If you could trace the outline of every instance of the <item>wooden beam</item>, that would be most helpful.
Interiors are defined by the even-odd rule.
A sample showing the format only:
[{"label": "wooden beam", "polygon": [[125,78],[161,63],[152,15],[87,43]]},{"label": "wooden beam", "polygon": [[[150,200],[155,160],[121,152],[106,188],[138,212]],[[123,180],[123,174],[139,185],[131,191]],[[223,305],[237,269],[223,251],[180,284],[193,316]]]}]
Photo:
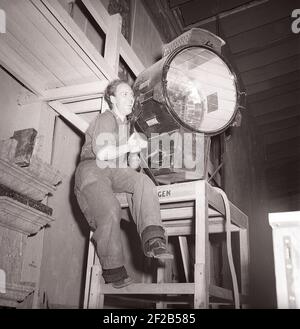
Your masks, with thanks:
[{"label": "wooden beam", "polygon": [[131,70],[136,77],[145,69],[145,67],[142,63],[129,44],[125,38],[121,35],[121,41],[120,54],[123,59],[127,65]]},{"label": "wooden beam", "polygon": [[[55,76],[58,80],[64,84],[67,83],[74,83],[83,77],[71,66],[69,61],[60,53],[40,30],[40,28],[35,26],[28,18],[26,14],[26,10],[23,8],[22,1],[19,6],[18,1],[1,0],[1,7],[7,12],[7,29],[38,58]],[[32,11],[37,10],[33,6]]]},{"label": "wooden beam", "polygon": [[57,88],[45,90],[43,93],[43,96],[37,97],[33,95],[23,95],[23,97],[19,99],[19,105],[24,105],[39,101],[50,101],[59,100],[63,102],[69,101],[70,103],[71,99],[76,100],[84,99],[87,97],[92,98],[99,97],[103,96],[103,93],[108,83],[109,82],[106,80],[82,84]]},{"label": "wooden beam", "polygon": [[[87,9],[104,32],[108,33],[109,28],[110,24],[110,16],[107,12],[101,1],[81,0]],[[143,65],[122,34],[120,36],[120,54],[128,66],[131,70],[136,76],[140,73],[145,69],[144,65]]]},{"label": "wooden beam", "polygon": [[226,39],[228,43],[233,54],[238,56],[245,53],[252,52],[252,50],[268,47],[272,44],[278,40],[283,40],[286,38],[291,36],[291,22],[290,13],[286,13],[285,17],[279,19],[257,27],[244,32],[232,37]]},{"label": "wooden beam", "polygon": [[253,105],[255,105],[256,102],[260,102],[266,100],[266,99],[281,95],[300,89],[300,71],[299,74],[299,80],[294,81],[290,83],[289,82],[284,84],[277,87],[272,88],[247,96],[247,103]]},{"label": "wooden beam", "polygon": [[275,143],[293,138],[298,137],[300,136],[300,128],[299,126],[295,126],[290,128],[281,130],[267,134],[264,137],[264,141],[265,145],[267,145]]},{"label": "wooden beam", "polygon": [[279,88],[283,85],[294,82],[300,80],[300,69],[299,69],[292,72],[286,73],[268,80],[263,81],[258,83],[248,84],[246,88],[248,97],[251,95],[275,88],[279,87]]},{"label": "wooden beam", "polygon": [[264,66],[257,69],[252,70],[242,73],[241,77],[246,87],[250,84],[258,83],[261,82],[278,77],[285,74],[293,72],[300,69],[300,55],[296,55],[286,59],[278,61],[269,65]]},{"label": "wooden beam", "polygon": [[[111,80],[117,77],[114,72],[104,59],[95,48],[82,31],[61,5],[58,0],[41,0],[45,8],[40,7],[40,10],[48,16],[49,16],[48,10],[56,18],[65,31],[61,30],[62,36],[70,40],[70,36],[75,42],[75,49],[78,50],[78,45],[85,54],[85,58],[87,56],[98,69],[98,76],[102,79],[104,75],[106,79]],[[38,0],[29,0],[32,1],[38,6]],[[71,45],[74,46],[74,41]]]},{"label": "wooden beam", "polygon": [[[262,125],[266,124],[273,123],[284,120],[286,119],[300,116],[299,105],[298,105],[290,107],[284,108],[283,108],[274,112],[268,113],[264,115],[258,116],[256,121],[258,125]],[[250,106],[250,111],[252,112],[251,110],[252,106]]]},{"label": "wooden beam", "polygon": [[120,52],[120,41],[121,35],[122,19],[120,14],[115,14],[110,17],[110,22],[109,29],[106,35],[106,40],[105,47],[104,58],[106,61],[111,67],[115,73],[117,75],[118,75]]},{"label": "wooden beam", "polygon": [[300,104],[300,89],[287,93],[283,95],[276,96],[272,98],[260,102],[253,105],[251,103],[251,106],[252,112],[255,117],[275,112],[282,110],[286,108],[292,107]]},{"label": "wooden beam", "polygon": [[[292,35],[291,37],[284,39],[279,40],[275,43],[265,43],[263,47],[249,48],[246,52],[239,56],[237,55],[233,55],[233,60],[238,68],[240,73],[249,71],[278,61],[290,57],[294,56],[300,53],[299,41],[296,36]],[[246,35],[244,40],[247,40]]]},{"label": "wooden beam", "polygon": [[88,113],[101,111],[103,98],[102,97],[100,98],[95,98],[77,101],[67,102],[69,103],[64,103],[64,104],[68,109],[70,112],[78,114],[83,113]]},{"label": "wooden beam", "polygon": [[294,177],[300,177],[300,161],[298,160],[299,161],[289,160],[291,161],[282,164],[282,165],[278,164],[278,166],[265,170],[265,176],[267,180],[268,181],[272,183],[272,181],[278,181],[282,179],[286,180],[292,178],[294,178],[293,179],[292,183],[296,181]]},{"label": "wooden beam", "polygon": [[221,22],[222,28],[227,38],[240,34],[258,27],[272,22],[291,14],[292,10],[297,7],[295,7],[297,1],[268,1],[256,6],[251,7],[253,8],[246,8],[247,10],[240,11],[237,15],[231,15],[227,17],[222,18]]},{"label": "wooden beam", "polygon": [[[82,78],[83,82],[88,82],[96,79],[97,76],[72,47],[62,36],[57,29],[60,23],[56,21],[56,24],[48,19],[32,2],[27,0],[28,1],[21,1],[18,5],[24,16],[25,14],[32,23],[46,38],[68,62],[71,65],[72,69],[79,73]],[[52,15],[48,12],[50,16],[55,19]],[[61,24],[59,29],[62,29]],[[40,2],[41,6],[44,5]],[[67,84],[71,84],[69,81]]]},{"label": "wooden beam", "polygon": [[197,22],[198,23],[190,24],[185,26],[184,30],[188,30],[194,27],[201,27],[206,24],[213,21],[216,21],[218,16],[219,19],[230,18],[235,14],[239,13],[244,12],[249,9],[254,7],[259,6],[269,1],[270,0],[254,0],[249,3],[239,6],[236,7],[230,10],[224,11],[218,14],[208,18]]},{"label": "wooden beam", "polygon": [[31,69],[33,74],[37,75],[40,79],[45,81],[45,88],[54,88],[63,86],[63,83],[51,72],[49,68],[46,67],[32,51],[32,49],[25,44],[16,39],[10,32],[8,29],[5,34],[1,35],[0,39],[4,41],[7,45],[9,47],[23,59],[24,65],[27,65]]},{"label": "wooden beam", "polygon": [[80,131],[83,133],[85,133],[88,128],[89,124],[83,119],[81,118],[77,115],[69,111],[63,104],[58,101],[51,101],[53,102],[49,102],[49,106],[51,106],[57,113],[61,115],[69,122],[74,126]]},{"label": "wooden beam", "polygon": [[34,93],[42,95],[46,87],[46,82],[38,73],[33,71],[31,66],[28,65],[21,56],[10,47],[9,47],[5,41],[5,34],[0,35],[0,64],[11,74],[19,81]]},{"label": "wooden beam", "polygon": [[295,154],[294,158],[280,159],[273,161],[269,161],[265,160],[263,164],[265,172],[268,170],[277,169],[275,168],[287,166],[285,167],[287,167],[294,163],[299,162],[300,160],[300,154]]},{"label": "wooden beam", "polygon": [[263,135],[269,133],[276,132],[281,130],[286,129],[293,127],[299,127],[300,123],[300,116],[294,118],[290,118],[276,122],[271,123],[269,124],[261,125],[258,130],[257,132],[259,135]]},{"label": "wooden beam", "polygon": [[272,144],[268,146],[265,153],[266,155],[266,160],[269,161],[274,161],[272,160],[291,158],[295,157],[295,154],[299,154],[300,150],[300,138],[298,137],[297,137],[290,140],[283,141],[276,144]]}]

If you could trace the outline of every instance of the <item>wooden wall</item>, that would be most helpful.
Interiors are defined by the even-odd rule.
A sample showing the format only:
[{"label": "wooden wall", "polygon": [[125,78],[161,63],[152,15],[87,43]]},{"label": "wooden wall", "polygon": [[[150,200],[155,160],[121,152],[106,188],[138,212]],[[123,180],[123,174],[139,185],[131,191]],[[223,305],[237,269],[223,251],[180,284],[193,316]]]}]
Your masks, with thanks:
[{"label": "wooden wall", "polygon": [[51,228],[45,231],[43,260],[41,272],[40,295],[40,302],[51,308],[77,308],[82,306],[83,288],[85,277],[85,256],[87,252],[87,239],[89,231],[84,219],[79,209],[73,192],[74,180],[74,174],[81,142],[81,135],[77,134],[70,126],[61,119],[57,118],[55,126],[55,131],[53,144],[52,165],[58,168],[62,174],[63,178],[62,184],[58,187],[57,191],[53,197],[49,198],[49,206],[54,209],[53,215],[56,221],[51,224]]},{"label": "wooden wall", "polygon": [[[57,219],[45,233],[43,259],[41,270],[41,277],[39,299],[40,307],[61,308],[82,308],[85,279],[85,270],[89,232],[89,228],[78,206],[73,193],[74,179],[74,174],[80,151],[83,136],[59,118],[56,118],[53,146],[52,162],[63,174],[63,181],[55,195],[49,199],[49,206],[54,209],[53,216]],[[162,43],[157,31],[138,0],[136,6],[137,13],[135,22],[133,26],[132,45],[137,54],[145,65],[151,65],[160,54]],[[142,281],[142,261],[144,256],[141,251],[135,252],[140,249],[140,243],[134,224],[123,220],[122,225],[123,233],[122,237],[127,262],[126,267],[129,273],[138,281]],[[88,24],[82,16],[78,7],[74,7],[74,19],[82,28]],[[91,34],[92,29],[86,29],[90,34],[90,39],[95,45],[102,39]],[[88,123],[95,117],[96,113],[81,115]],[[152,37],[146,39],[143,37],[146,33]]]}]

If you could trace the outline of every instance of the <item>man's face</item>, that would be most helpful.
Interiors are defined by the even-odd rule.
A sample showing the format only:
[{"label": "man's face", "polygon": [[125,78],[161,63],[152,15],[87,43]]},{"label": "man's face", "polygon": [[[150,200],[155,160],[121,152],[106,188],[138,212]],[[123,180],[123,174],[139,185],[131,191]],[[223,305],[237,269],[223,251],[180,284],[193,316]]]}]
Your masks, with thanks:
[{"label": "man's face", "polygon": [[125,116],[131,113],[132,111],[133,106],[134,102],[134,96],[133,92],[131,88],[128,84],[124,83],[121,84],[116,87],[115,95],[110,97],[113,104],[121,114],[125,115]]}]

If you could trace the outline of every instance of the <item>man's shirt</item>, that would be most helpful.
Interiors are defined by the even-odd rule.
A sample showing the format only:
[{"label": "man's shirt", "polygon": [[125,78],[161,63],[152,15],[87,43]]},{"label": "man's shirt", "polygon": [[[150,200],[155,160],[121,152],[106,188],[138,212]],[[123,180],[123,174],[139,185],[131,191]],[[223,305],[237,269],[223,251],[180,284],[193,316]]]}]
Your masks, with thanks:
[{"label": "man's shirt", "polygon": [[81,161],[88,159],[96,159],[97,164],[100,168],[104,168],[109,166],[111,168],[127,168],[127,154],[113,160],[99,160],[96,156],[99,151],[104,147],[108,145],[112,145],[117,146],[123,145],[127,143],[129,132],[129,124],[126,119],[123,123],[120,119],[113,111],[108,110],[98,115],[96,119],[91,123],[85,135],[85,142],[82,148],[81,155]]}]

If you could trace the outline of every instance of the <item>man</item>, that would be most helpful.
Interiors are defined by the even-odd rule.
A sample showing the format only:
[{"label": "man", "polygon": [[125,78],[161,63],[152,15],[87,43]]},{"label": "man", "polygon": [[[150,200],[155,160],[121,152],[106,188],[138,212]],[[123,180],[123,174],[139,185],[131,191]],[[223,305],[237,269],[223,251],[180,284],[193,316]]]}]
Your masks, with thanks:
[{"label": "man", "polygon": [[128,201],[132,216],[137,226],[137,230],[141,238],[144,254],[149,257],[170,259],[174,256],[166,249],[166,242],[160,216],[160,208],[155,186],[148,176],[127,166],[127,154],[131,164],[136,168],[137,164],[136,154],[141,151],[143,141],[134,134],[127,140],[129,125],[126,117],[132,112],[134,97],[131,87],[125,82],[121,80],[114,80],[106,88],[104,97],[108,104],[110,109],[98,115],[96,119],[90,125],[86,133],[85,140],[81,154],[81,160],[76,170],[75,181],[75,191],[79,205],[93,231],[93,240],[96,245],[96,249],[103,271],[103,277],[106,283],[112,283],[113,287],[120,288],[128,285],[133,281],[128,275],[124,266],[124,257],[121,239],[120,221],[121,217],[121,207],[114,193],[126,192],[128,196]]}]

